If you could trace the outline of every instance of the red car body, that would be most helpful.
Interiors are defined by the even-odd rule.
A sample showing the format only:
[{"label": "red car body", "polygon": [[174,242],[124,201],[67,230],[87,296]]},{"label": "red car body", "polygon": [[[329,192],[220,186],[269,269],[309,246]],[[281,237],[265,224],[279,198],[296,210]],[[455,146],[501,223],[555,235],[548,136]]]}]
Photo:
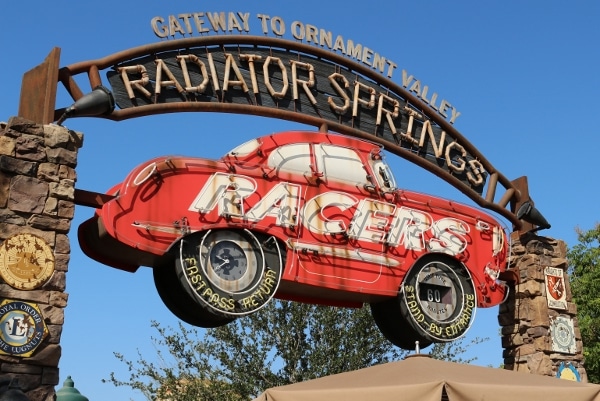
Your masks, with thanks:
[{"label": "red car body", "polygon": [[[212,326],[226,323],[235,317],[251,313],[262,307],[271,297],[317,304],[356,307],[371,303],[376,321],[386,336],[398,345],[409,347],[415,339],[424,342],[450,341],[463,334],[470,324],[475,308],[495,306],[505,299],[506,289],[497,276],[506,269],[508,246],[504,229],[496,219],[478,209],[449,200],[397,188],[379,145],[354,138],[331,134],[295,131],[269,135],[246,142],[217,160],[182,157],[159,157],[140,165],[108,193],[114,197],[97,210],[94,217],[79,227],[80,246],[88,256],[106,265],[132,272],[142,265],[153,267],[158,275],[157,287],[168,305],[178,315],[193,321],[193,311],[172,291],[182,291],[203,309],[204,317],[198,325]],[[404,324],[396,327],[391,316],[397,309]]]}]

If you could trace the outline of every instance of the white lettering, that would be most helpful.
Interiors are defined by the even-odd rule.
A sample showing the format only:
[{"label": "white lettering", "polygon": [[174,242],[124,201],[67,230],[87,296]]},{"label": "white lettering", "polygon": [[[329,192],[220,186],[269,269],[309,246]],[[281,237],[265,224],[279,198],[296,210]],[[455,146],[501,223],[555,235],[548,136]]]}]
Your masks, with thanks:
[{"label": "white lettering", "polygon": [[203,213],[207,213],[211,211],[218,205],[218,213],[222,216],[244,216],[244,204],[243,200],[255,192],[257,187],[255,181],[248,177],[232,174],[220,173],[216,173],[209,178],[203,188],[198,194],[190,206],[188,210]]},{"label": "white lettering", "polygon": [[464,235],[470,231],[470,227],[461,221],[453,218],[442,218],[434,223],[432,226],[434,237],[429,242],[429,249],[433,251],[448,253],[448,254],[455,255],[462,253],[466,248],[468,243]]},{"label": "white lettering", "polygon": [[259,201],[251,208],[245,216],[252,221],[259,221],[269,216],[276,218],[276,224],[279,226],[292,226],[297,225],[301,186],[289,183],[278,183]]},{"label": "white lettering", "polygon": [[306,202],[302,215],[303,219],[303,223],[306,228],[312,232],[316,233],[325,234],[343,233],[347,231],[346,223],[340,219],[332,220],[324,216],[324,208],[334,208],[345,211],[354,206],[359,200],[347,194],[339,192],[327,192],[318,195]]},{"label": "white lettering", "polygon": [[277,226],[296,226],[301,224],[312,233],[324,235],[345,234],[352,239],[419,251],[428,250],[456,255],[465,251],[468,245],[468,240],[465,236],[471,229],[464,221],[448,217],[435,221],[429,213],[414,209],[368,198],[361,200],[347,193],[335,191],[324,192],[304,201],[303,207],[303,190],[301,185],[284,182],[277,183],[261,198],[252,205],[247,203],[250,196],[256,192],[257,186],[255,181],[249,177],[235,174],[215,173],[207,181],[188,209],[207,215],[216,209],[219,216],[256,222],[269,218],[273,219]]}]

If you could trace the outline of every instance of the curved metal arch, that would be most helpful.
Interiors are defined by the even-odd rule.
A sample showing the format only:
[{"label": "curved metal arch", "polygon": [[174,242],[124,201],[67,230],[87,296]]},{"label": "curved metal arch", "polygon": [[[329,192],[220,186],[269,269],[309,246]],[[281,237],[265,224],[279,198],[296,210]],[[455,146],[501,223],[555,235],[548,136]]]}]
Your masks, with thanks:
[{"label": "curved metal arch", "polygon": [[[523,223],[514,212],[521,203],[528,200],[526,180],[511,182],[501,173],[452,125],[428,105],[404,88],[376,71],[345,56],[317,46],[279,38],[242,35],[225,35],[221,36],[205,36],[165,41],[141,46],[118,52],[99,59],[78,62],[59,69],[58,78],[75,101],[85,95],[73,78],[77,74],[87,73],[91,89],[102,84],[100,71],[140,57],[181,49],[214,46],[239,45],[261,46],[298,52],[340,65],[369,79],[405,99],[410,106],[424,115],[455,139],[472,155],[476,158],[490,175],[485,198],[447,171],[425,160],[414,153],[399,146],[395,143],[361,130],[326,119],[297,112],[255,105],[207,102],[185,102],[142,105],[130,108],[116,110],[109,114],[97,117],[118,121],[156,114],[183,112],[217,112],[255,115],[292,121],[313,126],[325,131],[330,130],[347,135],[366,139],[380,143],[390,152],[418,165],[454,186],[480,206],[494,211],[509,220],[517,230],[523,228]],[[505,191],[499,201],[495,201],[498,184],[504,187]],[[64,109],[54,110],[54,122],[58,119]],[[506,209],[510,202],[512,210]]]}]

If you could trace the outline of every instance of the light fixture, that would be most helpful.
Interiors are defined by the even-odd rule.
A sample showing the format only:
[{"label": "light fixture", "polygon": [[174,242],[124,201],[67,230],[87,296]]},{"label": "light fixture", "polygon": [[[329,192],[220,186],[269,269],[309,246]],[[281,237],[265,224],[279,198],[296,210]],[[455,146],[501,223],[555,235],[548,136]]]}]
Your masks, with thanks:
[{"label": "light fixture", "polygon": [[113,95],[106,87],[99,85],[93,89],[93,91],[83,96],[65,110],[62,115],[57,121],[57,125],[61,125],[67,118],[76,117],[89,117],[109,114],[115,109],[115,103]]},{"label": "light fixture", "polygon": [[523,220],[527,222],[537,226],[538,228],[533,231],[536,231],[550,228],[551,226],[541,213],[535,208],[529,200],[523,203],[519,208],[516,215],[519,220]]}]

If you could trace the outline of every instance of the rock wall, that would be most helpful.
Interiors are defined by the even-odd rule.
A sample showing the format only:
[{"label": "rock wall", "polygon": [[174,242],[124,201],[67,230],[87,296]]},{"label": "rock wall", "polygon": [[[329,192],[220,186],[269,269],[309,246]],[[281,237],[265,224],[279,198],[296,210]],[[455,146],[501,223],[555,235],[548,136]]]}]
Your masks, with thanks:
[{"label": "rock wall", "polygon": [[516,232],[511,236],[512,246],[510,267],[519,272],[519,283],[512,287],[510,296],[505,303],[500,306],[498,319],[501,326],[503,353],[505,369],[582,381],[587,382],[583,361],[582,342],[576,315],[577,309],[572,300],[567,271],[568,263],[566,257],[567,245],[562,241],[530,234],[520,236]]},{"label": "rock wall", "polygon": [[[37,305],[47,329],[47,335],[30,356],[12,355],[8,346],[0,356],[0,381],[17,378],[19,385],[31,400],[38,401],[54,400],[54,389],[59,379],[58,365],[61,354],[60,339],[68,296],[66,292],[66,274],[71,251],[68,235],[75,209],[74,190],[78,149],[82,146],[83,135],[59,126],[36,124],[15,116],[6,123],[0,123],[0,243],[18,234],[30,234],[42,240],[52,250],[54,269],[52,275],[38,287],[22,289],[10,284],[4,277],[0,277],[0,297],[2,301],[10,300],[21,301]],[[0,253],[0,266],[5,267],[14,261],[14,256],[4,248]],[[3,344],[9,340],[10,333],[1,333]]]}]

